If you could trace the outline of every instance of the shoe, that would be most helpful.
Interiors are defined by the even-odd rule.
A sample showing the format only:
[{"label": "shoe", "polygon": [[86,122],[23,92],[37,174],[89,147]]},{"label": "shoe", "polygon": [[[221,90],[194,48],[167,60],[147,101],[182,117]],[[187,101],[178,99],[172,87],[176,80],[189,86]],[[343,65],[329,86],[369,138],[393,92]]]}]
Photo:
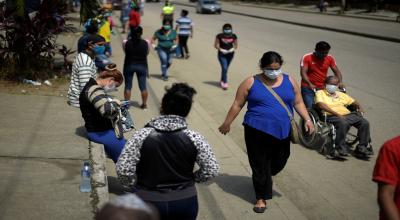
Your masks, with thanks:
[{"label": "shoe", "polygon": [[188,59],[190,56],[189,52],[187,55],[186,53],[185,59]]},{"label": "shoe", "polygon": [[253,211],[256,213],[264,213],[267,208],[265,207],[253,207]]},{"label": "shoe", "polygon": [[222,85],[223,90],[227,90],[229,86],[228,83],[223,83],[223,87]]},{"label": "shoe", "polygon": [[164,81],[168,81],[168,76],[162,76],[162,80]]},{"label": "shoe", "polygon": [[143,104],[139,107],[144,110],[147,109],[147,105],[145,104]]},{"label": "shoe", "polygon": [[339,156],[349,156],[349,154],[347,150],[342,149],[338,149],[338,152]]}]

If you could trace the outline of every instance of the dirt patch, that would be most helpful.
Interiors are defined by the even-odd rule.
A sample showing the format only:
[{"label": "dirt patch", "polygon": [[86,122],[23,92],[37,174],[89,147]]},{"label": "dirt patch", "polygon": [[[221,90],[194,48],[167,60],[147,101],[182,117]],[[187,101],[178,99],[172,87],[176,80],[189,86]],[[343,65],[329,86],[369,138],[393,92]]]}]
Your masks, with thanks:
[{"label": "dirt patch", "polygon": [[51,86],[45,85],[42,81],[42,85],[38,86],[36,86],[29,84],[13,82],[13,81],[0,80],[0,92],[2,93],[17,94],[34,95],[57,96],[65,97],[67,95],[69,83],[69,79],[65,78],[59,78],[55,79],[49,80],[50,81],[52,85]]}]

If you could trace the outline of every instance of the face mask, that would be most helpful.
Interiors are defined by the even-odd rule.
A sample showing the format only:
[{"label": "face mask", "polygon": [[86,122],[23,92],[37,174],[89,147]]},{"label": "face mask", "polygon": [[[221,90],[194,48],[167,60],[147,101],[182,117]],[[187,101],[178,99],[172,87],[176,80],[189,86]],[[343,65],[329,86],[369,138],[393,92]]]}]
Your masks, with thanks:
[{"label": "face mask", "polygon": [[163,29],[167,31],[171,29],[171,26],[169,25],[165,25],[164,24]]},{"label": "face mask", "polygon": [[101,45],[102,46],[98,45],[95,45],[92,50],[96,55],[99,55],[104,54],[105,50],[105,46]]},{"label": "face mask", "polygon": [[116,87],[115,83],[111,83],[110,85],[107,85],[103,87],[104,91],[107,93],[109,93],[117,90]]},{"label": "face mask", "polygon": [[232,33],[232,29],[225,29],[224,28],[223,33],[227,34],[231,34]]},{"label": "face mask", "polygon": [[280,67],[279,69],[275,70],[264,69],[264,74],[270,79],[276,79],[282,72]]},{"label": "face mask", "polygon": [[326,84],[326,91],[327,89],[328,93],[333,94],[334,93],[338,90],[338,86],[329,84]]},{"label": "face mask", "polygon": [[315,51],[317,52],[314,52],[314,54],[317,58],[321,60],[325,58],[327,55],[327,54],[319,52]]}]

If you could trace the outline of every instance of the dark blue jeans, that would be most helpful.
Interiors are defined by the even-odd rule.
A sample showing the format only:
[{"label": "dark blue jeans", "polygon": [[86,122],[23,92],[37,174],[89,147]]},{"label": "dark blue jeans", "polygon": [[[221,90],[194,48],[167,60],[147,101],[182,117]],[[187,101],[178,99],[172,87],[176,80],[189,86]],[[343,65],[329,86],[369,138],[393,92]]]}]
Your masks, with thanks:
[{"label": "dark blue jeans", "polygon": [[160,216],[160,220],[195,220],[197,216],[198,212],[198,203],[197,196],[195,196],[188,198],[179,200],[171,201],[164,201],[160,202],[152,201],[147,201],[155,206],[159,212]]},{"label": "dark blue jeans", "polygon": [[168,69],[170,66],[172,62],[172,60],[171,51],[166,49],[158,48],[157,49],[157,50],[159,57],[161,65],[162,77],[168,77],[168,72],[167,74]]},{"label": "dark blue jeans", "polygon": [[137,75],[139,88],[141,92],[142,91],[146,90],[146,80],[148,68],[146,64],[127,64],[129,65],[124,65],[123,72],[125,84],[125,90],[131,90],[132,88],[132,84],[133,76],[136,72]]},{"label": "dark blue jeans", "polygon": [[314,102],[315,92],[311,89],[305,87],[301,87],[301,92],[304,103],[307,109],[308,108],[312,108],[312,106]]},{"label": "dark blue jeans", "polygon": [[124,138],[118,139],[113,128],[109,130],[100,132],[89,132],[88,131],[87,136],[89,140],[104,145],[104,149],[108,156],[116,163],[124,147],[126,142]]},{"label": "dark blue jeans", "polygon": [[234,53],[224,54],[220,52],[218,52],[218,59],[220,63],[221,67],[221,81],[225,83],[227,83],[227,76],[228,68],[234,56]]}]

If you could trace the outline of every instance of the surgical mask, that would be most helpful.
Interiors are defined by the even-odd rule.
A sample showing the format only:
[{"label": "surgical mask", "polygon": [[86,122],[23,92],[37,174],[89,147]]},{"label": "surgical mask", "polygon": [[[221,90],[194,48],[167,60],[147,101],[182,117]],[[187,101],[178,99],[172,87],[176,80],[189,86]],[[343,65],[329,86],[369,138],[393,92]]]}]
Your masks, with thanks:
[{"label": "surgical mask", "polygon": [[223,33],[227,34],[231,34],[232,33],[232,29],[225,29],[224,28]]},{"label": "surgical mask", "polygon": [[167,31],[171,29],[171,25],[163,25],[163,29]]},{"label": "surgical mask", "polygon": [[100,55],[104,54],[105,50],[105,46],[101,45],[102,46],[98,45],[95,45],[92,50],[96,55]]},{"label": "surgical mask", "polygon": [[108,93],[112,92],[117,91],[115,83],[111,83],[110,85],[107,85],[103,87],[104,91],[107,93]]},{"label": "surgical mask", "polygon": [[326,89],[328,92],[328,93],[332,94],[336,92],[338,90],[338,86],[337,85],[327,84],[326,85]]},{"label": "surgical mask", "polygon": [[264,69],[264,74],[270,79],[276,79],[282,72],[280,67],[279,69],[275,70]]}]

